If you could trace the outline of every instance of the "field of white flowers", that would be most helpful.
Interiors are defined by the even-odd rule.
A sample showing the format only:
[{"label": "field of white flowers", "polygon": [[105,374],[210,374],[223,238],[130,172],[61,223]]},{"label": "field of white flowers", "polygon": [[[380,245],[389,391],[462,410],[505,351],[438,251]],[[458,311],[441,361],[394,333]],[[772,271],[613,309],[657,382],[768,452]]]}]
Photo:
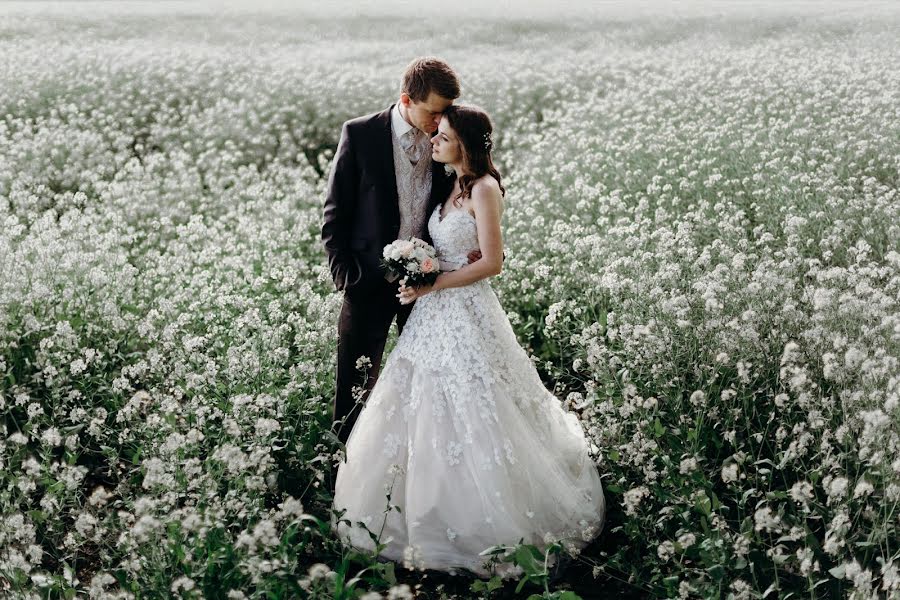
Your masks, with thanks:
[{"label": "field of white flowers", "polygon": [[[547,598],[900,598],[900,37],[900,13],[889,8],[666,14],[616,12],[568,19],[454,16],[447,7],[428,19],[268,11],[224,13],[208,6],[64,4],[0,7],[0,594],[21,598],[508,598],[534,593]],[[575,557],[564,578],[549,585],[538,568],[518,595],[514,583],[484,585],[388,565],[342,550],[328,532],[328,478],[340,449],[329,436],[340,293],[334,294],[319,237],[325,178],[343,119],[380,110],[394,100],[402,66],[418,54],[439,54],[462,75],[463,99],[487,108],[495,122],[496,155],[508,189],[504,231],[508,260],[493,285],[548,386],[580,417],[596,446],[610,511],[603,537]]]}]

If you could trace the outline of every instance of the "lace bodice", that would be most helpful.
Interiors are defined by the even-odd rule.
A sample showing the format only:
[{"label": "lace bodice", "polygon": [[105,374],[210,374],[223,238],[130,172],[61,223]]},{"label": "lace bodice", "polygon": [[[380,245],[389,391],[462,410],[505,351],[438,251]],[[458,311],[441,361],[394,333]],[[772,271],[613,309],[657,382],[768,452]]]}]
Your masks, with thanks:
[{"label": "lace bodice", "polygon": [[468,263],[468,253],[478,248],[478,238],[475,218],[466,209],[451,209],[442,220],[440,217],[441,205],[438,205],[433,212],[428,221],[428,229],[438,255],[441,270],[454,270]]},{"label": "lace bodice", "polygon": [[[532,417],[537,435],[543,439],[549,432],[547,419],[538,415],[548,408],[548,400],[560,404],[543,386],[532,363],[518,342],[488,277],[466,285],[433,291],[416,300],[403,332],[387,361],[382,375],[402,381],[412,373],[404,369],[397,369],[393,363],[405,360],[446,376],[441,383],[444,392],[434,405],[435,416],[440,419],[447,407],[440,403],[445,398],[457,409],[466,404],[473,405],[484,423],[497,423],[499,418],[492,388],[499,384],[509,393],[511,401]],[[478,248],[476,220],[466,209],[453,209],[441,219],[439,206],[433,210],[428,222],[429,231],[443,271],[454,270],[468,264],[468,252]],[[417,396],[412,396],[402,408],[406,419],[417,409]],[[462,442],[472,443],[473,431],[469,423],[459,426],[464,430]]]}]

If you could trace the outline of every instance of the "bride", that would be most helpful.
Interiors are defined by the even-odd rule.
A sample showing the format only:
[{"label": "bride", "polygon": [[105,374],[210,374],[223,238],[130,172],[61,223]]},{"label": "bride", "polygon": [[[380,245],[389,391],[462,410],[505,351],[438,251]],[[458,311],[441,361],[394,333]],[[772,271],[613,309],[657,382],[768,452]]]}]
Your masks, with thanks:
[{"label": "bride", "polygon": [[[432,140],[432,158],[453,168],[457,180],[447,201],[438,205],[428,219],[428,230],[440,260],[441,272],[433,286],[400,287],[399,301],[404,304],[416,301],[404,328],[350,434],[346,446],[346,462],[340,463],[335,480],[334,509],[346,511],[339,520],[332,516],[332,527],[343,541],[359,549],[376,549],[367,529],[388,543],[380,556],[395,561],[404,560],[404,550],[413,549],[420,567],[450,571],[466,569],[481,577],[492,576],[487,557],[478,554],[493,545],[523,542],[544,548],[549,541],[562,540],[567,549],[582,548],[602,531],[606,508],[600,478],[588,454],[588,444],[579,421],[543,385],[529,357],[520,345],[487,278],[500,273],[502,261],[501,212],[505,191],[491,160],[491,123],[487,114],[476,107],[455,105],[447,109]],[[493,574],[515,576],[522,570],[506,563],[495,567]],[[482,258],[468,265],[467,253],[479,248]],[[386,511],[390,492],[390,504],[400,508]]]}]

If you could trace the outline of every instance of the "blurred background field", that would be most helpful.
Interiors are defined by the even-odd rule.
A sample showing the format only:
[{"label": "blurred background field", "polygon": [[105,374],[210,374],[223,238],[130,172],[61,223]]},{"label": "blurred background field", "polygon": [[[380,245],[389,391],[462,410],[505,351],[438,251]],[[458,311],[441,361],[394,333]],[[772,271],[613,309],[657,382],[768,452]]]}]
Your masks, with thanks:
[{"label": "blurred background field", "polygon": [[396,1],[313,5],[279,3],[13,2],[0,4],[0,501],[0,588],[19,597],[410,597],[519,597],[512,582],[491,590],[471,588],[472,581],[388,566],[342,550],[328,532],[327,474],[340,454],[329,427],[339,295],[333,292],[318,236],[326,176],[343,120],[384,109],[397,97],[401,70],[415,55],[438,54],[460,72],[464,101],[482,105],[494,118],[496,156],[508,191],[503,226],[508,259],[493,285],[548,387],[581,418],[596,447],[610,510],[605,532],[550,586],[536,564],[521,593],[547,597],[870,598],[900,596],[900,305],[900,9],[893,3],[458,2],[426,6]]}]

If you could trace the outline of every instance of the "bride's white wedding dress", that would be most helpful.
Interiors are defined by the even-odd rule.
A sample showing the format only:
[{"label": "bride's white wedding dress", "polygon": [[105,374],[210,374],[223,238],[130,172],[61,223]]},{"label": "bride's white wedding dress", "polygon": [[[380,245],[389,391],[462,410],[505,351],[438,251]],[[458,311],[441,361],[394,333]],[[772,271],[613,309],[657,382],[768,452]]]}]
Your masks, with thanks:
[{"label": "bride's white wedding dress", "polygon": [[[346,445],[346,461],[340,464],[336,478],[334,504],[354,526],[332,519],[332,526],[346,544],[372,551],[375,545],[357,520],[388,544],[381,557],[401,562],[406,546],[414,546],[425,568],[453,571],[461,566],[483,577],[491,575],[482,565],[489,558],[478,553],[495,544],[514,544],[520,540],[545,548],[545,534],[580,549],[602,531],[605,515],[605,501],[599,476],[588,454],[588,444],[579,420],[546,389],[526,352],[520,345],[487,278],[466,286],[437,290],[416,300],[405,326],[351,432]],[[475,219],[467,210],[453,210],[440,219],[440,204],[429,218],[428,227],[444,270],[467,264],[467,253],[478,247]],[[522,572],[508,563],[496,567],[495,573],[508,577]],[[385,514],[387,489],[392,485],[390,504],[401,507]]]}]

